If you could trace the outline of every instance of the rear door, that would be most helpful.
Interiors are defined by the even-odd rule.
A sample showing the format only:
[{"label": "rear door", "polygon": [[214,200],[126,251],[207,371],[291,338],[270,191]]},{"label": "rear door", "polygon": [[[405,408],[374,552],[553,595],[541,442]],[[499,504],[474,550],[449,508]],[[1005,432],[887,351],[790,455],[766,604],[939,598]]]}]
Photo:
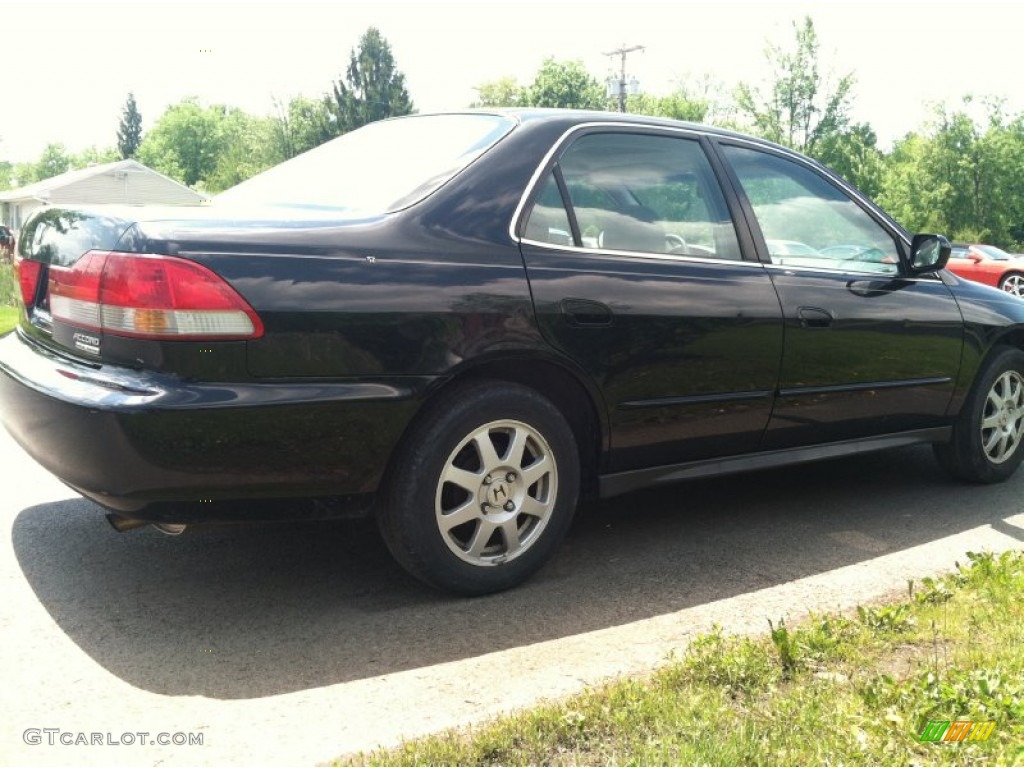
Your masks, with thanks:
[{"label": "rear door", "polygon": [[523,251],[540,326],[548,341],[592,377],[604,393],[610,427],[609,472],[754,451],[770,416],[782,351],[782,320],[779,302],[764,266],[744,258],[728,204],[700,139],[684,132],[617,130],[604,126],[580,130],[568,137],[542,173],[520,224]]}]

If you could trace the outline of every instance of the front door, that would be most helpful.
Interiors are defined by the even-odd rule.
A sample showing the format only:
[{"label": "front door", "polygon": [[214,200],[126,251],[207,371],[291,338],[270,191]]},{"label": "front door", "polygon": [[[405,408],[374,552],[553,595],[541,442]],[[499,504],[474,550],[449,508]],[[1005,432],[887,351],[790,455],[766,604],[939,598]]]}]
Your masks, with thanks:
[{"label": "front door", "polygon": [[763,447],[770,449],[933,427],[944,423],[960,363],[963,341],[962,318],[946,287],[937,276],[903,277],[901,265],[906,246],[884,219],[853,194],[840,188],[814,167],[795,158],[749,146],[723,143],[722,150],[750,203],[767,257],[771,260],[767,269],[777,290],[785,317],[785,347],[777,401]]}]

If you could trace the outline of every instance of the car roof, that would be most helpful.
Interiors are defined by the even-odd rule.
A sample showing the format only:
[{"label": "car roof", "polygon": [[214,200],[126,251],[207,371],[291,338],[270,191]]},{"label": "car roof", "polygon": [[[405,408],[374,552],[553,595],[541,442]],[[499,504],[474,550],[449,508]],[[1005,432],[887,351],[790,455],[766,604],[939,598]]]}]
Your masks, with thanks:
[{"label": "car roof", "polygon": [[[780,151],[806,159],[812,159],[792,149],[749,134],[705,124],[668,118],[607,111],[528,107],[518,108],[499,108],[462,109],[459,113],[491,114],[509,117],[524,125],[536,123],[564,123],[567,128],[574,125],[591,124],[626,125],[640,127],[682,129],[720,138],[735,139]],[[452,114],[452,112],[420,113],[423,117],[429,114]]]}]

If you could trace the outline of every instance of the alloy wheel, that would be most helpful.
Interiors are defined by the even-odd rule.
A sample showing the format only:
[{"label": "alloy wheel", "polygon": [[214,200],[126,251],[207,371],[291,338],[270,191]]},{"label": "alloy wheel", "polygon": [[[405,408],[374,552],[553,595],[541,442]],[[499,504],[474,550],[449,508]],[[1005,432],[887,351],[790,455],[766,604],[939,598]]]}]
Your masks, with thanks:
[{"label": "alloy wheel", "polygon": [[986,397],[981,425],[981,443],[986,456],[993,464],[1000,464],[1013,456],[1024,435],[1024,378],[1015,370],[1009,370],[1004,372],[995,380]]},{"label": "alloy wheel", "polygon": [[500,565],[521,555],[537,541],[552,515],[557,495],[558,470],[554,455],[546,440],[536,429],[520,421],[503,420],[487,423],[465,437],[450,455],[443,468],[435,495],[435,513],[437,525],[447,547],[462,560],[478,566]]},{"label": "alloy wheel", "polygon": [[1024,275],[1012,274],[1005,277],[1001,285],[1002,290],[1015,296],[1024,298]]}]

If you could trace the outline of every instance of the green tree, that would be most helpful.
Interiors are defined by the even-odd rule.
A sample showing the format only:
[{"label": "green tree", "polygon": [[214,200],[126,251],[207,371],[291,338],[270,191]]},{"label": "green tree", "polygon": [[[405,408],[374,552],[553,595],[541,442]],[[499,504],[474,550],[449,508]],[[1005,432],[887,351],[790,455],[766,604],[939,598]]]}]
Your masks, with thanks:
[{"label": "green tree", "polygon": [[475,87],[478,94],[478,99],[470,105],[475,108],[485,107],[507,107],[512,108],[529,106],[529,90],[518,83],[514,77],[505,77],[497,80],[483,83]]},{"label": "green tree", "polygon": [[192,187],[211,193],[219,192],[281,161],[284,157],[275,138],[274,118],[252,116],[240,109],[219,104],[204,107],[193,97],[168,108],[144,138],[136,156],[141,162]]},{"label": "green tree", "polygon": [[195,186],[213,172],[227,143],[223,124],[228,109],[222,105],[202,107],[196,98],[187,98],[167,109],[144,138],[137,152],[138,160],[164,174],[177,179],[189,186]]},{"label": "green tree", "polygon": [[1008,240],[1006,244],[1015,252],[1024,251],[1024,175],[1020,171],[1024,166],[1024,114],[1020,114],[1007,124],[999,140],[996,142],[1001,172],[998,177],[998,189],[997,193],[1006,206],[1005,229]]},{"label": "green tree", "polygon": [[71,167],[75,169],[85,168],[93,165],[97,165],[115,162],[121,159],[118,150],[112,147],[101,149],[94,146],[85,149],[71,157]]},{"label": "green tree", "polygon": [[390,46],[378,30],[371,26],[361,38],[357,49],[352,50],[344,80],[340,79],[333,83],[333,99],[328,101],[333,119],[333,135],[340,135],[369,123],[389,117],[412,114],[413,105],[405,85],[405,77],[397,68]]},{"label": "green tree", "polygon": [[13,186],[12,181],[15,171],[14,165],[8,161],[0,161],[0,190],[4,190],[11,189]]},{"label": "green tree", "polygon": [[[64,173],[71,169],[72,159],[63,143],[50,143],[44,149],[39,160],[34,165],[32,173],[33,181],[38,181],[50,178]],[[31,183],[27,181],[21,181],[22,184]]]},{"label": "green tree", "polygon": [[271,117],[254,117],[239,109],[232,108],[226,112],[221,127],[223,145],[213,169],[203,179],[202,183],[205,190],[211,193],[218,193],[286,159],[275,139],[276,121]]},{"label": "green tree", "polygon": [[896,144],[886,164],[879,201],[906,227],[913,231],[938,231],[958,240],[990,243],[1015,250],[1024,239],[1024,213],[1019,202],[1024,198],[1024,182],[1019,171],[1024,165],[1024,116],[1007,122],[999,103],[989,104],[987,117],[979,122],[968,112],[972,101],[969,97],[961,108],[952,110],[945,106],[936,107],[933,117],[922,132],[910,134]]},{"label": "green tree", "polygon": [[926,160],[932,150],[930,138],[917,132],[911,132],[896,142],[887,158],[882,179],[882,188],[877,198],[878,202],[899,222],[911,232],[948,232],[937,191],[931,185],[931,180],[925,178]]},{"label": "green tree", "polygon": [[992,239],[991,178],[987,172],[990,158],[990,146],[984,134],[969,115],[962,111],[948,113],[943,107],[936,112],[935,129],[930,152],[925,159],[925,171],[941,191],[947,231],[957,238],[970,231],[969,239],[986,241]]},{"label": "green tree", "polygon": [[603,85],[586,70],[580,61],[571,61],[559,62],[550,56],[543,63],[528,91],[528,106],[581,109],[603,110],[607,108],[607,99]]},{"label": "green tree", "polygon": [[829,86],[819,69],[819,43],[812,19],[808,15],[800,26],[794,23],[796,44],[792,51],[773,45],[765,52],[772,72],[766,91],[757,86],[741,83],[735,92],[738,111],[750,121],[755,132],[765,138],[813,155],[821,142],[831,135],[845,131],[848,124],[851,93],[854,81],[852,74],[842,76],[833,88]]},{"label": "green tree", "polygon": [[283,159],[288,159],[316,147],[335,136],[330,108],[327,99],[315,99],[299,96],[290,100],[286,106],[276,102],[276,113],[273,119],[272,141],[276,147],[276,152]]},{"label": "green tree", "polygon": [[90,165],[102,164],[118,160],[116,150],[90,147],[75,155],[70,154],[63,143],[50,143],[45,147],[37,161],[14,164],[7,162],[0,162],[0,190],[24,186],[60,175],[70,170],[84,168]]},{"label": "green tree", "polygon": [[725,83],[709,74],[706,73],[698,77],[690,77],[679,89],[689,100],[698,102],[706,105],[706,113],[701,120],[706,123],[730,127],[736,123],[735,119],[736,107],[732,93]]},{"label": "green tree", "polygon": [[885,170],[885,155],[877,148],[877,136],[869,124],[859,123],[842,132],[834,132],[824,135],[815,150],[816,158],[837,172],[870,197],[875,198],[882,189],[883,177]]},{"label": "green tree", "polygon": [[709,110],[709,104],[706,100],[691,97],[685,90],[681,89],[667,96],[657,96],[646,94],[630,95],[627,100],[627,111],[633,114],[644,115],[696,122],[703,122],[707,117]]},{"label": "green tree", "polygon": [[27,162],[16,163],[10,181],[12,187],[16,188],[28,185],[38,180],[36,176],[36,168],[35,163]]},{"label": "green tree", "polygon": [[134,94],[129,92],[121,117],[117,134],[117,144],[121,159],[134,158],[142,139],[142,118],[137,106]]}]

